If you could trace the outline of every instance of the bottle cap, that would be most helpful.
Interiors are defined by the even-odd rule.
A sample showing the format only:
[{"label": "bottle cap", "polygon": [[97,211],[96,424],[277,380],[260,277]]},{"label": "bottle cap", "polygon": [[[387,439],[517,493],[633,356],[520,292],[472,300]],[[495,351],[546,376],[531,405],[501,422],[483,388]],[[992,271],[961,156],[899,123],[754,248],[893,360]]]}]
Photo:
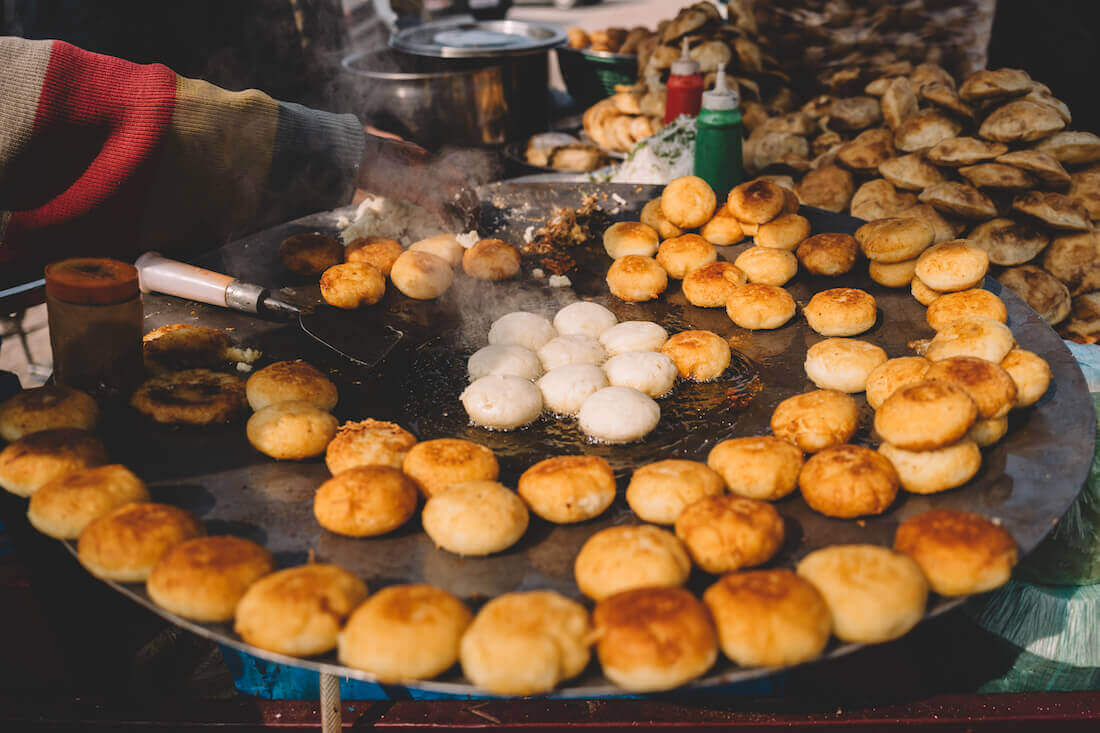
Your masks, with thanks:
[{"label": "bottle cap", "polygon": [[139,295],[137,269],[130,264],[106,258],[75,258],[52,263],[45,268],[46,293],[61,301],[80,304],[105,305],[123,302]]},{"label": "bottle cap", "polygon": [[685,36],[682,43],[682,53],[681,58],[671,64],[670,70],[670,74],[676,76],[688,76],[695,75],[700,73],[700,64],[690,57],[689,52],[689,42]]},{"label": "bottle cap", "polygon": [[719,64],[715,88],[709,91],[704,92],[702,96],[702,108],[707,110],[718,111],[733,110],[739,108],[739,95],[737,91],[727,88],[727,80],[724,64]]}]

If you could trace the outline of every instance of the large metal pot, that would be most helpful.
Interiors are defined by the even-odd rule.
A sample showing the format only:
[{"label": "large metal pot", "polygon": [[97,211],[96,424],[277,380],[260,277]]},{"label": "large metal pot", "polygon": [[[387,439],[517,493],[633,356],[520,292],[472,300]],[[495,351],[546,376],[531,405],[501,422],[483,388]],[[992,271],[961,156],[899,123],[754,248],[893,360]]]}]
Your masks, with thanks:
[{"label": "large metal pot", "polygon": [[532,41],[531,48],[509,48],[498,43],[483,48],[434,44],[437,38],[451,38],[474,29],[493,43],[494,38],[517,38],[541,27],[512,21],[452,21],[418,27],[410,39],[399,33],[394,45],[404,42],[404,50],[388,49],[364,51],[347,56],[342,63],[355,98],[353,108],[361,119],[432,149],[447,144],[466,146],[496,146],[546,129],[549,121],[548,50],[565,36],[554,28]]}]

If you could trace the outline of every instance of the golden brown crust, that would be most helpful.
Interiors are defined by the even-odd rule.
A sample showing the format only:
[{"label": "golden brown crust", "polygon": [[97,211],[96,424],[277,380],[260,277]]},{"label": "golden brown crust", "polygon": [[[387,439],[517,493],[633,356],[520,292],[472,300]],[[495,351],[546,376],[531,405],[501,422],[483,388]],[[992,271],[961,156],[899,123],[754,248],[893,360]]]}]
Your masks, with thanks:
[{"label": "golden brown crust", "polygon": [[723,206],[718,208],[713,218],[700,229],[700,235],[713,245],[726,246],[733,245],[744,239],[745,233],[741,224],[729,211],[727,207]]},{"label": "golden brown crust", "polygon": [[59,428],[32,433],[9,444],[0,453],[0,486],[12,493],[21,496],[31,496],[39,487],[71,471],[103,465],[107,460],[106,452],[101,442],[91,433],[73,428]]},{"label": "golden brown crust", "polygon": [[736,286],[744,284],[747,278],[744,272],[730,262],[721,261],[708,264],[692,271],[683,279],[682,290],[687,300],[693,305],[700,307],[724,307],[731,292]]},{"label": "golden brown crust", "polygon": [[471,277],[491,281],[497,281],[512,278],[520,271],[520,256],[515,247],[499,239],[482,239],[463,253],[462,265],[464,272]]},{"label": "golden brown crust", "polygon": [[685,232],[666,218],[661,208],[661,198],[659,197],[648,202],[643,208],[640,217],[640,222],[653,228],[658,234],[661,239],[666,239],[679,236]]},{"label": "golden brown crust", "polygon": [[883,219],[863,224],[857,231],[855,236],[865,256],[870,260],[883,263],[894,263],[913,259],[919,256],[935,239],[935,231],[925,219],[906,216]]},{"label": "golden brown crust", "polygon": [[770,560],[782,545],[785,536],[783,520],[770,503],[728,494],[706,497],[688,505],[675,521],[676,535],[684,544],[696,565],[711,574],[721,574],[762,564]]},{"label": "golden brown crust", "polygon": [[767,330],[779,328],[788,322],[795,315],[796,309],[795,301],[788,291],[780,287],[758,283],[747,283],[735,287],[729,295],[726,302],[727,315],[736,326],[752,330]]},{"label": "golden brown crust", "polygon": [[753,246],[740,253],[734,261],[735,265],[744,272],[749,282],[764,284],[778,287],[783,285],[796,275],[798,270],[798,259],[790,252],[786,250],[759,246]]},{"label": "golden brown crust", "polygon": [[811,236],[799,244],[796,252],[798,260],[807,271],[817,275],[834,276],[849,272],[855,264],[859,245],[851,235],[840,233],[824,233]]},{"label": "golden brown crust", "polygon": [[211,328],[189,324],[178,323],[165,325],[146,333],[142,340],[144,358],[151,366],[169,371],[197,368],[210,368],[214,369],[224,366],[227,361],[226,351],[230,345],[230,340],[224,332]]},{"label": "golden brown crust", "polygon": [[205,534],[202,522],[193,514],[173,506],[148,502],[135,502],[120,506],[92,521],[79,536],[78,557],[82,565],[97,577],[120,582],[144,582],[160,557],[173,546]]},{"label": "golden brown crust", "polygon": [[872,281],[885,287],[897,288],[910,287],[915,273],[916,259],[894,263],[884,263],[872,261],[868,262],[868,273]]},{"label": "golden brown crust", "polygon": [[685,683],[705,673],[713,664],[717,656],[717,633],[706,607],[687,591],[679,588],[640,588],[612,596],[599,602],[593,612],[593,622],[598,640],[597,653],[605,674],[614,682],[625,689],[639,692],[669,689]]},{"label": "golden brown crust", "polygon": [[911,293],[916,300],[923,305],[929,306],[937,300],[943,293],[932,289],[915,276],[915,264],[914,266],[914,276],[911,281]]},{"label": "golden brown crust", "polygon": [[276,402],[255,412],[246,423],[246,435],[250,443],[262,453],[278,460],[301,460],[323,454],[337,430],[338,422],[332,415],[309,402],[301,401]]},{"label": "golden brown crust", "polygon": [[405,250],[395,261],[390,273],[390,280],[397,289],[408,297],[420,300],[430,300],[439,297],[449,289],[454,279],[454,271],[447,261],[429,252]]},{"label": "golden brown crust", "polygon": [[939,381],[926,380],[900,388],[884,401],[875,415],[874,428],[884,440],[906,450],[922,451],[943,447],[964,437],[977,418],[979,409],[966,391],[950,383]]},{"label": "golden brown crust", "polygon": [[972,288],[981,283],[988,271],[989,259],[985,250],[970,244],[965,240],[955,240],[932,246],[921,254],[916,265],[915,274],[923,283],[940,292],[953,292]]},{"label": "golden brown crust", "polygon": [[697,461],[685,461],[675,457],[641,466],[635,470],[626,489],[626,501],[642,521],[658,524],[673,524],[686,506],[700,499],[722,493],[726,487],[726,483],[716,471]]},{"label": "golden brown crust", "polygon": [[414,515],[418,502],[418,492],[415,483],[396,468],[380,465],[368,465],[347,469],[321,484],[314,497],[313,512],[319,524],[330,531],[346,536],[363,537],[385,534],[401,526]]},{"label": "golden brown crust", "polygon": [[410,432],[391,422],[368,419],[356,422],[346,422],[339,427],[335,437],[328,444],[325,455],[326,465],[334,475],[350,468],[369,465],[385,465],[400,469],[409,450],[418,442]]},{"label": "golden brown crust", "polygon": [[529,518],[527,507],[515,492],[494,481],[476,480],[453,484],[444,490],[431,496],[425,504],[420,517],[424,530],[437,546],[455,554],[480,556],[502,551],[519,541],[528,526]]},{"label": "golden brown crust", "polygon": [[955,596],[986,592],[1007,582],[1018,556],[1016,544],[1009,532],[981,515],[974,513],[940,509],[929,511],[907,520],[900,525],[895,536],[894,549],[912,558],[921,568],[934,591],[945,596]]},{"label": "golden brown crust", "polygon": [[403,463],[403,471],[415,482],[425,497],[430,497],[455,483],[472,480],[496,480],[499,474],[499,466],[491,450],[475,443],[459,439],[445,438],[420,442],[411,448]]},{"label": "golden brown crust", "polygon": [[816,293],[805,307],[803,312],[811,328],[823,336],[852,336],[865,332],[875,325],[877,309],[875,298],[865,291],[853,288],[833,288]]},{"label": "golden brown crust", "polygon": [[364,263],[375,267],[384,277],[388,277],[393,265],[404,250],[400,243],[392,239],[381,237],[368,236],[358,238],[348,243],[345,250],[345,258],[348,263]]},{"label": "golden brown crust", "polygon": [[330,411],[336,406],[338,396],[335,384],[313,366],[301,360],[276,362],[253,373],[248,379],[245,386],[247,399],[253,410],[259,410],[277,402],[294,401],[306,401],[323,410]]},{"label": "golden brown crust", "polygon": [[773,569],[726,574],[704,592],[703,600],[714,618],[722,650],[733,662],[744,667],[777,667],[801,663],[819,656],[828,642],[832,627],[832,618],[824,599],[813,585],[788,569]]},{"label": "golden brown crust", "polygon": [[258,544],[245,539],[229,536],[216,536],[192,539],[174,546],[161,557],[150,574],[146,585],[150,598],[167,611],[192,620],[208,622],[220,622],[232,619],[238,602],[250,585],[274,569],[273,559],[270,553]]},{"label": "golden brown crust", "polygon": [[366,599],[367,587],[359,578],[334,565],[318,563],[289,568],[272,573],[252,584],[243,595],[236,609],[234,629],[246,643],[274,652],[294,656],[313,656],[335,648],[341,627],[353,609]]},{"label": "golden brown crust", "polygon": [[645,223],[624,221],[614,223],[604,232],[603,239],[604,247],[610,257],[614,259],[631,254],[652,257],[657,251],[660,240],[658,233],[654,228]]},{"label": "golden brown crust", "polygon": [[350,262],[332,266],[325,270],[320,279],[320,291],[323,299],[330,305],[344,309],[354,309],[375,304],[382,298],[385,292],[385,277],[375,266],[362,262]]},{"label": "golden brown crust", "polygon": [[713,381],[721,376],[729,365],[731,360],[731,350],[728,343],[720,336],[712,332],[703,330],[691,330],[678,333],[669,338],[659,351],[672,359],[681,378],[699,382]]},{"label": "golden brown crust", "polygon": [[791,251],[796,249],[801,242],[810,236],[811,230],[809,220],[795,213],[781,215],[774,219],[760,226],[755,237],[756,246],[781,249]]},{"label": "golden brown crust", "polygon": [[629,302],[643,302],[657,298],[666,290],[668,283],[668,274],[654,258],[637,255],[627,255],[614,261],[607,272],[606,281],[611,293],[620,299]]},{"label": "golden brown crust", "polygon": [[797,478],[803,464],[803,455],[801,450],[790,443],[771,436],[759,436],[733,439],[720,442],[712,448],[707,458],[708,465],[723,477],[730,492],[737,495],[755,499],[770,500],[779,499],[793,492],[797,485]]},{"label": "golden brown crust", "polygon": [[233,375],[218,373],[203,368],[171,373],[149,379],[140,386],[131,397],[131,406],[159,423],[201,425],[228,422],[240,416],[245,404],[245,385],[241,379]]},{"label": "golden brown crust", "polygon": [[727,205],[732,214],[741,221],[757,224],[764,224],[774,219],[781,213],[786,200],[782,188],[770,181],[758,179],[737,185],[729,194]]},{"label": "golden brown crust", "polygon": [[295,274],[305,277],[317,277],[329,267],[344,262],[344,247],[339,241],[332,237],[319,233],[302,233],[287,238],[279,246],[279,257],[284,267]]},{"label": "golden brown crust", "polygon": [[114,464],[78,470],[66,473],[43,485],[31,495],[27,513],[29,522],[41,532],[57,539],[76,539],[92,521],[121,505],[137,501],[146,501],[150,498],[145,483],[124,466]]},{"label": "golden brown crust", "polygon": [[887,442],[882,443],[877,450],[893,464],[899,475],[902,487],[910,493],[923,494],[937,493],[961,486],[971,479],[981,467],[981,454],[976,442],[968,437],[938,449],[915,451],[906,450]]},{"label": "golden brown crust", "polygon": [[629,589],[650,586],[680,586],[686,582],[691,568],[691,561],[683,545],[673,533],[652,525],[620,526],[602,529],[589,537],[575,558],[574,577],[582,593],[596,601]]},{"label": "golden brown crust", "polygon": [[59,385],[47,385],[42,387],[24,390],[0,404],[0,438],[12,442],[32,433],[55,428],[74,428],[91,431],[95,426],[99,415],[98,405],[90,396],[77,390]]},{"label": "golden brown crust", "polygon": [[453,268],[457,268],[461,266],[465,248],[458,240],[457,235],[445,233],[432,236],[413,243],[409,246],[409,250],[430,253],[444,260]]},{"label": "golden brown crust", "polygon": [[853,445],[839,445],[821,451],[808,459],[799,476],[799,486],[803,497],[811,508],[827,516],[845,518],[881,514],[893,503],[899,488],[899,477],[892,464],[885,457],[866,447]]},{"label": "golden brown crust", "polygon": [[867,382],[865,386],[866,398],[871,408],[877,410],[887,398],[902,387],[922,381],[931,364],[928,360],[921,356],[893,358],[877,367],[868,375]]},{"label": "golden brown crust", "polygon": [[979,419],[985,420],[1003,417],[1015,405],[1017,394],[1017,387],[1011,376],[998,365],[976,357],[961,356],[944,359],[933,363],[926,373],[924,379],[947,382],[963,389],[974,401],[977,406]]},{"label": "golden brown crust", "polygon": [[615,498],[615,484],[614,473],[606,460],[595,456],[558,456],[541,461],[528,468],[520,477],[517,488],[518,493],[535,513],[548,521],[564,524],[584,521],[602,513]]},{"label": "golden brown crust", "polygon": [[717,253],[713,245],[701,236],[694,234],[685,234],[678,237],[666,240],[660,244],[656,256],[657,262],[665,269],[669,276],[675,279],[682,279],[694,270],[716,261]]},{"label": "golden brown crust", "polygon": [[888,360],[884,349],[863,340],[844,338],[828,338],[811,346],[807,351],[804,366],[807,376],[819,389],[831,389],[851,394],[864,391],[870,372]]},{"label": "golden brown crust", "polygon": [[672,224],[683,229],[689,229],[702,226],[713,217],[717,202],[713,189],[701,178],[694,176],[686,176],[674,180],[667,185],[661,194],[661,211]]},{"label": "golden brown crust", "polygon": [[777,406],[771,418],[770,426],[775,436],[796,446],[804,452],[813,453],[835,445],[846,443],[855,433],[859,423],[859,407],[849,395],[833,390],[815,390],[788,398]]},{"label": "golden brown crust", "polygon": [[1002,323],[1007,323],[1007,313],[1004,303],[999,297],[984,289],[976,288],[945,294],[937,298],[928,308],[925,320],[932,329],[938,331],[957,319],[978,316],[992,319]]},{"label": "golden brown crust", "polygon": [[1046,361],[1032,352],[1018,348],[1014,348],[1005,356],[1000,365],[1011,376],[1017,387],[1017,400],[1016,407],[1026,407],[1034,404],[1046,393],[1052,378],[1050,367]]},{"label": "golden brown crust", "polygon": [[952,320],[936,334],[929,345],[926,355],[930,360],[935,361],[955,356],[976,356],[998,364],[1015,345],[1015,339],[1010,329],[1004,324],[988,318],[977,316],[969,316]]}]

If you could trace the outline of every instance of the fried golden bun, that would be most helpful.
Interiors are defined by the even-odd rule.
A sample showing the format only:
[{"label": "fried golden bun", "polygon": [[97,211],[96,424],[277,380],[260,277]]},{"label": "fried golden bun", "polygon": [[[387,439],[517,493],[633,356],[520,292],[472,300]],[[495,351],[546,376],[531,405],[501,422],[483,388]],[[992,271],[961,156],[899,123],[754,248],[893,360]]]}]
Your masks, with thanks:
[{"label": "fried golden bun", "polygon": [[249,442],[258,450],[268,456],[280,460],[301,460],[322,455],[337,431],[338,421],[331,414],[306,401],[276,402],[255,412],[246,424],[246,434]]},{"label": "fried golden bun", "polygon": [[881,514],[893,503],[899,489],[898,473],[887,459],[869,448],[855,445],[839,445],[822,450],[808,459],[799,476],[799,488],[807,504],[816,511],[829,517],[848,518]]},{"label": "fried golden bun", "polygon": [[344,536],[365,537],[385,534],[401,526],[414,515],[418,501],[418,492],[415,483],[398,469],[383,465],[367,465],[350,468],[337,474],[320,485],[314,496],[313,511],[318,523],[327,530]]},{"label": "fried golden bun", "polygon": [[911,293],[918,302],[925,306],[929,306],[944,294],[939,291],[936,291],[928,286],[915,275],[915,265],[914,267],[914,276],[911,281],[910,285]]},{"label": "fried golden bun", "polygon": [[818,275],[836,276],[849,272],[856,263],[856,256],[859,252],[859,246],[851,234],[826,233],[828,234],[816,234],[803,240],[795,252],[806,271]]},{"label": "fried golden bun", "polygon": [[836,545],[812,552],[799,562],[797,574],[812,583],[825,599],[833,618],[835,636],[843,641],[859,643],[879,643],[895,639],[905,634],[923,617],[927,600],[928,586],[919,566],[909,557],[882,547],[870,545]]},{"label": "fried golden bun", "polygon": [[933,243],[935,233],[932,227],[924,219],[904,217],[897,217],[877,220],[863,225],[857,230],[855,237],[865,255],[869,260],[886,264],[896,263],[917,258]]},{"label": "fried golden bun", "polygon": [[651,525],[614,526],[598,531],[587,540],[576,557],[574,565],[575,580],[582,593],[596,601],[626,590],[649,586],[681,586],[686,582],[691,568],[691,561],[682,543],[673,533]]},{"label": "fried golden bun", "polygon": [[500,552],[515,544],[523,535],[528,525],[529,517],[527,507],[516,493],[495,481],[473,480],[455,484],[431,496],[425,504],[420,516],[424,529],[435,545],[455,554],[465,556],[480,556]]},{"label": "fried golden bun", "polygon": [[744,284],[747,280],[746,274],[731,262],[717,261],[703,266],[687,274],[682,281],[682,291],[690,304],[700,307],[724,307],[735,286]]},{"label": "fried golden bun", "polygon": [[985,420],[977,420],[968,433],[966,437],[972,440],[981,448],[988,447],[996,443],[1007,433],[1008,427],[1008,422],[1007,417],[1002,417]]},{"label": "fried golden bun", "polygon": [[675,521],[676,535],[684,544],[694,563],[705,571],[715,575],[763,564],[772,558],[784,542],[784,521],[770,503],[729,494],[704,497],[687,506]]},{"label": "fried golden bun", "polygon": [[1052,374],[1048,363],[1042,358],[1032,352],[1018,348],[1012,348],[999,364],[1011,376],[1017,387],[1017,394],[1016,407],[1027,407],[1033,405],[1046,393],[1052,378]]},{"label": "fried golden bun", "polygon": [[142,339],[143,356],[147,365],[153,370],[170,371],[194,368],[219,368],[225,365],[227,361],[226,350],[230,348],[230,340],[224,332],[216,329],[190,324],[177,323],[165,325],[146,333]]},{"label": "fried golden bun", "polygon": [[1016,563],[1018,555],[1016,544],[1010,533],[999,525],[976,513],[940,509],[926,512],[905,521],[897,528],[893,549],[912,558],[921,568],[933,591],[943,596],[961,596],[989,591],[1007,582]]},{"label": "fried golden bun", "polygon": [[893,464],[899,475],[902,487],[911,493],[920,494],[938,493],[963,485],[975,475],[981,466],[981,454],[976,442],[967,437],[954,443],[935,449],[917,451],[907,450],[887,442],[882,443],[877,450]]},{"label": "fried golden bun", "polygon": [[32,433],[57,428],[73,428],[90,431],[95,427],[99,414],[98,404],[89,396],[77,390],[59,385],[49,385],[22,391],[0,404],[0,438],[10,443]]},{"label": "fried golden bun", "polygon": [[953,320],[938,332],[932,340],[925,355],[932,361],[958,356],[974,356],[999,364],[1015,345],[1015,339],[1010,329],[1004,324],[988,318],[976,316],[970,316]]},{"label": "fried golden bun", "polygon": [[962,438],[978,417],[977,405],[966,391],[950,383],[926,380],[900,388],[882,403],[875,414],[874,427],[883,440],[908,450],[921,451],[943,447]]},{"label": "fried golden bun", "polygon": [[656,231],[661,239],[665,239],[681,236],[685,232],[666,218],[661,207],[661,198],[659,197],[648,202],[643,208],[640,217],[641,223],[648,225]]},{"label": "fried golden bun", "polygon": [[690,229],[702,226],[712,218],[716,207],[717,201],[714,191],[706,181],[696,176],[685,176],[674,180],[667,185],[661,195],[661,210],[667,220],[674,225],[683,229]]},{"label": "fried golden bun", "polygon": [[598,602],[593,612],[598,657],[605,675],[617,685],[630,692],[651,692],[675,688],[706,673],[717,659],[717,633],[707,608],[689,592],[680,588],[639,588],[611,596]]},{"label": "fried golden bun", "polygon": [[707,457],[707,464],[722,476],[730,492],[743,497],[764,500],[776,500],[791,494],[797,486],[797,478],[803,464],[803,455],[801,450],[792,444],[771,436],[761,436],[724,440],[713,447]]},{"label": "fried golden bun", "polygon": [[447,261],[429,252],[405,250],[394,262],[390,272],[390,280],[399,291],[408,297],[419,300],[431,300],[439,297],[449,289],[454,279],[454,271]]},{"label": "fried golden bun", "polygon": [[654,258],[637,255],[627,255],[614,261],[606,274],[606,282],[611,293],[621,300],[628,302],[644,302],[658,298],[668,287],[668,274]]},{"label": "fried golden bun", "polygon": [[614,473],[605,459],[595,456],[571,455],[554,457],[538,462],[529,468],[520,476],[517,487],[518,493],[534,513],[548,521],[560,524],[581,522],[597,516],[604,512],[614,500],[616,493]]},{"label": "fried golden bun", "polygon": [[732,214],[742,222],[760,225],[771,221],[781,214],[786,202],[786,198],[782,188],[769,181],[757,179],[739,185],[732,189],[727,200],[727,206]]},{"label": "fried golden bun", "polygon": [[491,281],[497,281],[512,278],[520,271],[520,254],[513,246],[499,239],[482,239],[464,252],[462,260],[462,268],[467,275],[479,279]]},{"label": "fried golden bun", "polygon": [[700,235],[711,244],[721,246],[729,246],[741,241],[745,236],[744,230],[741,224],[729,211],[727,207],[721,205],[718,209],[713,218],[700,228]]},{"label": "fried golden bun", "polygon": [[721,494],[725,489],[725,483],[721,475],[706,465],[695,461],[676,459],[666,459],[642,466],[634,470],[626,492],[626,499],[630,507],[643,521],[668,525],[674,524],[685,507],[703,498]]},{"label": "fried golden bun", "polygon": [[384,277],[388,277],[396,260],[404,250],[400,243],[392,239],[381,237],[368,236],[355,239],[347,244],[345,250],[345,258],[347,262],[368,264],[376,268]]},{"label": "fried golden bun", "polygon": [[1017,391],[1015,383],[1009,374],[997,364],[974,357],[964,357],[947,358],[933,363],[925,375],[924,379],[947,382],[963,389],[974,401],[977,406],[979,419],[985,420],[1003,417],[1015,406]]},{"label": "fried golden bun", "polygon": [[885,351],[871,343],[857,339],[839,338],[829,338],[815,344],[808,349],[804,365],[807,376],[819,389],[830,389],[848,393],[855,393],[864,391],[868,377],[873,370],[888,360]]},{"label": "fried golden bun", "polygon": [[494,598],[483,606],[460,641],[460,659],[464,675],[478,687],[497,695],[531,695],[549,692],[561,682],[580,674],[589,663],[592,629],[588,612],[584,606],[553,591],[539,590],[508,593]]},{"label": "fried golden bun", "polygon": [[885,287],[900,288],[910,286],[915,274],[916,258],[895,263],[884,263],[872,261],[868,263],[868,273],[872,281]]},{"label": "fried golden bun", "polygon": [[457,269],[461,266],[465,250],[455,234],[444,233],[423,239],[413,243],[409,246],[409,250],[427,252],[433,254],[447,261],[452,267]]},{"label": "fried golden bun", "polygon": [[926,313],[926,321],[933,330],[939,331],[958,318],[983,317],[1003,323],[1007,323],[1007,312],[1003,301],[997,296],[986,290],[978,288],[943,294],[930,304]]},{"label": "fried golden bun", "polygon": [[32,494],[27,511],[28,520],[39,532],[58,539],[77,539],[89,523],[119,506],[133,502],[148,501],[150,497],[144,482],[123,465],[114,464],[68,472],[44,484]]},{"label": "fried golden bun", "polygon": [[371,673],[382,683],[431,679],[451,668],[458,659],[460,640],[473,619],[470,611],[461,600],[446,591],[427,584],[390,585],[377,592],[353,611],[339,637],[339,658],[342,664]]},{"label": "fried golden bun", "polygon": [[769,330],[779,328],[792,319],[796,311],[796,304],[789,292],[780,287],[756,283],[748,283],[735,287],[728,296],[726,303],[727,315],[736,326],[751,330]]},{"label": "fried golden bun", "polygon": [[304,277],[317,277],[328,268],[344,261],[344,247],[336,238],[319,233],[302,233],[287,238],[279,246],[279,258],[284,267],[291,272]]},{"label": "fried golden bun", "polygon": [[816,293],[805,307],[803,311],[808,323],[813,330],[824,336],[853,336],[864,332],[873,327],[876,321],[876,301],[868,292],[853,288],[833,288]]},{"label": "fried golden bun", "polygon": [[73,471],[103,465],[107,460],[106,452],[101,442],[89,432],[72,428],[59,428],[32,433],[9,444],[0,453],[0,487],[16,495],[26,497],[31,495],[40,487],[54,479]]},{"label": "fried golden bun", "polygon": [[429,498],[451,485],[462,481],[479,480],[495,481],[499,474],[499,466],[491,450],[475,443],[459,439],[443,438],[418,443],[410,449],[403,463],[403,472],[415,481],[424,497]]},{"label": "fried golden bun", "polygon": [[941,293],[961,291],[973,288],[980,284],[988,271],[989,263],[988,252],[963,240],[953,240],[930,247],[921,254],[916,265],[915,274],[925,284]]},{"label": "fried golden bun", "polygon": [[717,257],[717,252],[712,244],[702,237],[694,234],[685,234],[678,237],[666,240],[660,244],[656,256],[656,261],[673,279],[682,279],[695,270],[716,261]]},{"label": "fried golden bun", "polygon": [[137,410],[158,423],[171,424],[204,425],[228,422],[236,418],[242,413],[246,403],[245,383],[237,376],[204,369],[193,369],[184,371],[166,373],[146,380],[131,396],[130,403]]},{"label": "fried golden bun", "polygon": [[744,272],[749,282],[757,283],[781,287],[797,274],[798,266],[798,259],[790,252],[785,250],[755,246],[747,249],[740,253],[734,261],[735,265]]},{"label": "fried golden bun", "polygon": [[723,374],[731,362],[731,350],[726,340],[712,332],[704,330],[691,330],[678,333],[669,338],[661,348],[660,353],[667,355],[675,363],[678,373],[681,378],[699,382],[713,381]]},{"label": "fried golden bun", "polygon": [[411,433],[391,422],[368,419],[356,422],[347,422],[338,428],[336,435],[328,444],[325,455],[326,466],[333,475],[355,467],[371,465],[383,465],[401,469],[405,458],[417,441]]},{"label": "fried golden bun", "polygon": [[788,569],[772,569],[726,574],[704,592],[703,599],[715,622],[722,651],[734,663],[743,667],[779,667],[801,663],[818,657],[827,645],[832,629],[832,618],[824,599],[813,585]]},{"label": "fried golden bun", "polygon": [[329,564],[316,563],[284,569],[270,574],[250,585],[236,607],[234,630],[247,644],[280,654],[305,657],[321,654],[335,648],[342,625],[354,608],[367,598],[367,587],[363,581],[340,567]]},{"label": "fried golden bun", "polygon": [[859,422],[859,408],[855,401],[845,393],[833,390],[815,390],[788,398],[777,406],[771,418],[770,427],[776,437],[791,443],[806,453],[814,453],[829,447],[846,443],[856,432]]},{"label": "fried golden bun", "polygon": [[382,298],[385,292],[385,277],[375,266],[362,262],[350,262],[332,266],[325,270],[320,279],[320,291],[323,299],[330,305],[344,309],[354,309],[375,304]]},{"label": "fried golden bun", "polygon": [[658,233],[649,225],[637,222],[618,222],[613,224],[604,231],[603,240],[604,247],[607,253],[613,260],[628,255],[637,255],[652,257],[657,251],[660,240]]},{"label": "fried golden bun", "polygon": [[177,507],[149,502],[133,502],[118,507],[92,521],[80,534],[78,542],[78,559],[85,568],[98,578],[129,583],[145,581],[163,554],[176,545],[205,534],[202,522],[194,515]]},{"label": "fried golden bun", "polygon": [[760,226],[755,236],[755,242],[757,246],[792,251],[796,249],[800,243],[811,235],[811,227],[808,219],[795,213],[788,213],[780,216]]},{"label": "fried golden bun", "polygon": [[330,411],[335,407],[338,398],[336,385],[313,366],[301,360],[276,362],[253,373],[248,379],[245,386],[247,399],[252,410],[259,410],[277,402],[296,401],[304,401],[310,403],[323,410]]},{"label": "fried golden bun", "polygon": [[213,623],[230,621],[240,600],[253,583],[274,570],[274,563],[271,554],[261,546],[248,540],[231,536],[215,536],[191,539],[174,546],[163,554],[150,573],[146,585],[147,593],[155,603],[169,612],[190,620]]},{"label": "fried golden bun", "polygon": [[922,356],[891,358],[877,367],[868,375],[865,387],[865,394],[868,404],[876,411],[888,397],[901,388],[924,380],[924,376],[932,364]]}]

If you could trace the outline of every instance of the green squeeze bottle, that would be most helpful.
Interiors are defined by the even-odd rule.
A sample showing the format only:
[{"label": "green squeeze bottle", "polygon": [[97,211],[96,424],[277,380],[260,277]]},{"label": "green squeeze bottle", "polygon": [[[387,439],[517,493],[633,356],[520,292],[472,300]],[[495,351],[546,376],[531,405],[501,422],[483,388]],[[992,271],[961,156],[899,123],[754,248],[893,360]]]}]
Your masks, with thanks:
[{"label": "green squeeze bottle", "polygon": [[694,155],[694,174],[706,180],[714,190],[719,200],[723,200],[730,190],[741,182],[743,176],[742,155],[741,114],[739,110],[739,97],[737,92],[726,87],[725,65],[719,65],[715,88],[702,95],[702,107],[697,118],[697,130]]}]

